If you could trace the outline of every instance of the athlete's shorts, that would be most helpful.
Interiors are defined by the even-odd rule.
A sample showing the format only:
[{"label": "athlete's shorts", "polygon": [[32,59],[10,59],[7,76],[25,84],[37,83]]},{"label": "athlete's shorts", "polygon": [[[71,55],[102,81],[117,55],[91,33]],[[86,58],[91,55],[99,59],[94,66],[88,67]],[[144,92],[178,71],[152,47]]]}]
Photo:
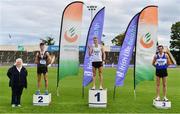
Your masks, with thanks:
[{"label": "athlete's shorts", "polygon": [[163,77],[167,77],[168,76],[167,69],[156,69],[156,76],[163,78]]},{"label": "athlete's shorts", "polygon": [[37,66],[37,74],[42,75],[40,74],[44,74],[45,75],[48,71],[48,70],[47,66]]},{"label": "athlete's shorts", "polygon": [[103,66],[103,64],[100,60],[100,62],[92,62],[92,66],[96,68],[99,68]]}]

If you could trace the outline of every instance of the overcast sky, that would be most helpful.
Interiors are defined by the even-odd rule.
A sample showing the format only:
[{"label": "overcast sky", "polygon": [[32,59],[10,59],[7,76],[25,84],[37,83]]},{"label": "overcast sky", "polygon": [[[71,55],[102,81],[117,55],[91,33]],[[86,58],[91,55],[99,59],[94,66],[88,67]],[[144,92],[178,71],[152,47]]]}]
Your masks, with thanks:
[{"label": "overcast sky", "polygon": [[[59,38],[60,24],[63,10],[67,4],[75,0],[0,0],[0,45],[6,44],[11,45],[9,44],[32,45],[40,43],[40,38],[43,38],[47,36],[55,37],[56,43],[57,45]],[[180,20],[180,0],[81,0],[87,5],[96,5],[97,9],[94,14],[105,5],[105,18],[104,29],[103,34],[107,35],[102,39],[106,45],[112,45],[111,40],[117,35],[125,31],[128,24],[131,19],[134,15],[142,10],[145,6],[150,5],[159,5],[159,18],[158,39],[159,43],[165,45],[169,45],[171,25],[176,22]],[[87,35],[89,25],[91,20],[90,16],[90,12],[88,10],[86,6],[84,6],[83,13],[82,33],[81,38],[81,45],[84,45]],[[11,39],[9,38],[9,34],[11,34]]]}]

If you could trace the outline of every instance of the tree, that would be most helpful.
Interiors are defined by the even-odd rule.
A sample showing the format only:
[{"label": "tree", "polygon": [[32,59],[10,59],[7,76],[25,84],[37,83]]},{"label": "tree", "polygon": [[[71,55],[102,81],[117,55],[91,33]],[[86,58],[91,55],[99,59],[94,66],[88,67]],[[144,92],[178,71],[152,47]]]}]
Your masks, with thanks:
[{"label": "tree", "polygon": [[171,31],[171,35],[170,46],[171,52],[176,60],[176,61],[179,66],[180,62],[180,21],[178,22],[177,22],[174,24],[172,24]]},{"label": "tree", "polygon": [[105,45],[104,41],[101,41],[101,45],[105,46]]},{"label": "tree", "polygon": [[40,39],[41,41],[47,45],[54,45],[55,43],[54,38],[52,37],[47,36],[46,39]]},{"label": "tree", "polygon": [[117,35],[115,38],[111,40],[112,44],[117,46],[121,46],[124,40],[125,34],[126,33],[122,33],[122,34]]}]

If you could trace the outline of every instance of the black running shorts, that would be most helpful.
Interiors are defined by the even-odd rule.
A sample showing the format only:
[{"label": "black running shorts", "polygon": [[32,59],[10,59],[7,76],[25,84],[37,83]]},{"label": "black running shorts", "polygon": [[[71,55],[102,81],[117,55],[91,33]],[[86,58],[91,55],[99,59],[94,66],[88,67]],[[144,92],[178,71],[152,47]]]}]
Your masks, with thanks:
[{"label": "black running shorts", "polygon": [[168,76],[167,69],[156,69],[156,76],[163,78],[163,77],[167,77]]},{"label": "black running shorts", "polygon": [[100,60],[100,62],[92,62],[92,66],[95,68],[99,68],[103,66],[103,64]]},{"label": "black running shorts", "polygon": [[48,71],[48,70],[47,66],[37,66],[37,74],[41,75],[39,74],[44,74],[45,75]]}]

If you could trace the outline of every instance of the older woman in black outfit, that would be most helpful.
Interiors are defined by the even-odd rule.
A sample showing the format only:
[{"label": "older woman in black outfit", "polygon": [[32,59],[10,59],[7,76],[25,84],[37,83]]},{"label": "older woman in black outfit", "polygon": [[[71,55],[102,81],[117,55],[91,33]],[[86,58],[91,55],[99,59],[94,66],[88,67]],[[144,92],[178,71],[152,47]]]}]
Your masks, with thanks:
[{"label": "older woman in black outfit", "polygon": [[25,67],[23,67],[23,62],[21,58],[20,58],[16,59],[16,61],[15,66],[14,64],[11,68],[10,67],[7,73],[7,77],[8,76],[10,80],[9,83],[10,88],[11,86],[12,92],[12,98],[11,103],[12,107],[21,107],[21,102],[20,104],[21,97],[23,90],[23,88],[27,88],[27,71]]}]

